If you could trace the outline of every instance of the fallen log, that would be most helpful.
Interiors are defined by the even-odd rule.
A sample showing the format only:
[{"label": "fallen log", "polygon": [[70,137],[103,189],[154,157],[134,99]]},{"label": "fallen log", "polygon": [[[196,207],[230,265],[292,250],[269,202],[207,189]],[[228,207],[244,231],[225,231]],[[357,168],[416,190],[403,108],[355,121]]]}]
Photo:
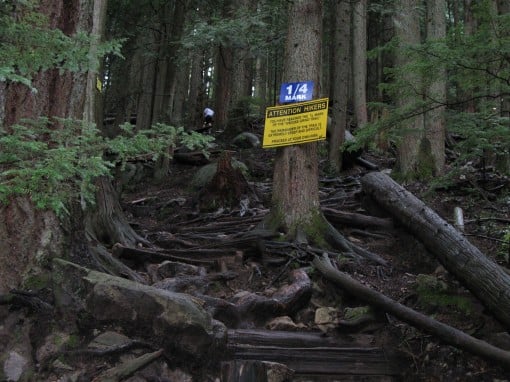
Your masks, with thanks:
[{"label": "fallen log", "polygon": [[269,361],[281,363],[295,371],[295,377],[311,377],[305,380],[347,380],[390,381],[402,374],[403,370],[402,364],[404,359],[401,354],[390,350],[360,342],[324,336],[323,334],[309,332],[305,333],[262,330],[228,330],[227,357],[237,360],[252,360]]},{"label": "fallen log", "polygon": [[445,343],[466,351],[491,361],[496,361],[506,368],[510,368],[510,352],[498,348],[482,340],[473,337],[457,329],[440,322],[412,309],[405,306],[378,292],[371,289],[358,282],[345,273],[337,270],[332,266],[329,257],[325,256],[321,258],[317,257],[312,262],[322,275],[349,293],[373,306],[378,308],[411,325],[432,334]]},{"label": "fallen log", "polygon": [[393,223],[392,219],[382,218],[355,213],[341,211],[331,208],[327,207],[323,207],[322,210],[325,216],[330,222],[338,224],[361,227],[376,227],[389,229],[393,229]]},{"label": "fallen log", "polygon": [[388,176],[380,172],[373,172],[364,176],[361,180],[364,192],[395,217],[400,223],[420,240],[431,253],[435,255],[442,265],[460,281],[469,290],[473,293],[500,322],[510,329],[510,275],[473,245],[458,231],[428,207],[422,201],[399,185]]},{"label": "fallen log", "polygon": [[221,382],[250,382],[254,381],[261,382],[281,382],[290,381],[294,371],[282,364],[267,361],[245,360],[233,360],[221,364]]}]

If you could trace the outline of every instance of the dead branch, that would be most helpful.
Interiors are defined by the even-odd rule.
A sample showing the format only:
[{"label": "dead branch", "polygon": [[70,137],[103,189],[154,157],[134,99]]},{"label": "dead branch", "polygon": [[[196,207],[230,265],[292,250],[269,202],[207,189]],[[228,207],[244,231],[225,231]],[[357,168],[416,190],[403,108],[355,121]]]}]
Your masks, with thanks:
[{"label": "dead branch", "polygon": [[[128,259],[138,264],[142,264],[146,262],[154,262],[152,263],[162,262],[168,260],[173,261],[177,261],[190,264],[205,265],[214,265],[214,259],[192,258],[186,255],[190,254],[189,250],[174,250],[172,254],[164,253],[157,251],[143,249],[124,246],[118,243],[111,249],[114,257]],[[225,256],[225,251],[214,251],[220,257]],[[207,252],[206,250],[202,254]],[[174,254],[178,252],[178,255]]]},{"label": "dead branch", "polygon": [[226,271],[228,272],[215,273],[199,276],[192,276],[188,275],[165,279],[154,284],[151,286],[175,292],[188,293],[192,293],[193,290],[197,290],[201,293],[205,293],[208,291],[210,283],[217,281],[225,282],[238,277],[238,273]]},{"label": "dead branch", "polygon": [[325,219],[326,227],[325,238],[329,243],[337,248],[343,252],[348,256],[356,256],[367,259],[373,262],[384,266],[388,266],[388,262],[376,254],[375,254],[350,242],[342,235]]},{"label": "dead branch", "polygon": [[320,258],[316,256],[313,263],[323,276],[349,293],[362,300],[384,311],[389,313],[397,318],[431,334],[448,344],[476,355],[489,360],[498,362],[506,368],[510,368],[510,353],[471,336],[457,329],[440,322],[401,304],[384,295],[365,286],[355,280],[348,275],[334,268],[328,257],[325,256]]},{"label": "dead branch", "polygon": [[355,213],[347,212],[340,211],[332,208],[327,207],[323,207],[322,210],[326,218],[331,222],[335,224],[340,224],[349,226],[364,227],[376,227],[389,229],[393,229],[393,223],[392,219],[387,219],[364,215]]},{"label": "dead branch", "polygon": [[109,369],[96,378],[94,378],[93,382],[119,382],[125,379],[133,374],[138,370],[146,366],[152,362],[160,357],[164,353],[163,348],[155,352],[146,354],[139,357],[125,361],[119,365],[113,368]]}]

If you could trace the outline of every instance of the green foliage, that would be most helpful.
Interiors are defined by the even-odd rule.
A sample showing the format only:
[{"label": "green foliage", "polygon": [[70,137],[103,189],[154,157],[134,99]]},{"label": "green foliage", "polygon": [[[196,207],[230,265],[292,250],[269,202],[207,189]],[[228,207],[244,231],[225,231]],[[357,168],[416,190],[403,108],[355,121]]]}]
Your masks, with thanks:
[{"label": "green foliage", "polygon": [[67,212],[66,202],[80,194],[85,201],[91,202],[93,198],[93,177],[109,174],[109,163],[102,160],[102,151],[103,143],[96,129],[83,123],[66,120],[58,120],[64,127],[60,129],[51,129],[52,123],[46,118],[41,118],[36,121],[24,121],[20,124],[13,126],[11,133],[3,132],[0,136],[0,170],[0,201],[6,204],[11,196],[20,195],[25,195],[30,197],[38,209],[51,209],[60,215]]},{"label": "green foliage", "polygon": [[469,314],[472,310],[472,304],[469,299],[451,292],[449,286],[443,281],[431,275],[419,274],[416,279],[415,289],[419,297],[420,304],[430,307],[453,307],[466,314]]},{"label": "green foliage", "polygon": [[508,229],[503,232],[502,241],[503,241],[501,246],[498,252],[498,254],[507,264],[510,263],[510,229]]},{"label": "green foliage", "polygon": [[207,20],[201,19],[194,20],[188,25],[187,30],[182,40],[183,46],[188,49],[208,49],[213,44],[222,45],[227,47],[248,49],[254,54],[264,51],[270,47],[276,46],[282,42],[286,35],[284,30],[285,22],[285,12],[282,11],[280,2],[276,1],[262,2],[256,10],[248,9],[244,7],[237,7],[232,12],[228,18],[223,14],[212,11],[210,16]]},{"label": "green foliage", "polygon": [[[98,38],[79,31],[72,36],[68,36],[60,29],[51,28],[47,17],[36,10],[40,1],[30,0],[26,1],[14,0],[0,2],[0,52],[0,81],[18,82],[28,86],[35,91],[31,86],[31,77],[39,71],[54,68],[64,71],[83,72],[97,69],[99,65],[99,59],[109,52],[120,55],[120,40],[98,44],[93,40]],[[93,42],[97,47],[95,55],[91,57],[90,48]]]},{"label": "green foliage", "polygon": [[[407,121],[430,110],[446,106],[447,130],[460,138],[455,149],[460,155],[456,166],[466,161],[480,158],[486,150],[502,154],[508,153],[510,142],[509,118],[500,116],[501,103],[510,93],[510,63],[508,59],[510,52],[510,15],[496,15],[489,0],[476,2],[473,12],[477,25],[476,30],[471,33],[466,33],[466,27],[460,22],[456,28],[451,27],[444,39],[429,40],[419,45],[401,47],[395,40],[371,53],[373,58],[382,51],[404,50],[400,53],[409,57],[409,63],[401,67],[389,68],[384,69],[387,82],[380,85],[387,99],[394,100],[387,103],[373,103],[369,105],[370,109],[385,117],[356,131],[356,142],[349,143],[354,149],[372,144],[378,135],[384,134],[385,138],[398,144],[400,138],[405,134]],[[441,100],[430,90],[430,86],[439,79],[433,74],[443,67],[447,74],[447,101]],[[401,98],[412,99],[414,103],[399,107],[394,101]],[[476,111],[465,112],[469,104]]]},{"label": "green foliage", "polygon": [[[183,129],[161,124],[157,124],[150,130],[135,133],[132,125],[123,125],[124,135],[111,139],[103,138],[98,129],[92,125],[68,119],[57,119],[53,122],[45,117],[35,121],[28,120],[16,125],[8,132],[4,131],[0,132],[0,202],[7,203],[12,196],[29,196],[37,208],[54,210],[60,217],[67,212],[69,203],[80,199],[83,205],[95,203],[95,191],[94,180],[100,176],[111,176],[111,170],[117,164],[124,166],[128,158],[141,154],[152,154],[154,158],[163,155],[168,155],[168,147],[174,147],[179,141],[191,148],[205,148],[213,138],[195,133],[187,133]],[[103,155],[106,151],[112,159],[107,160]]]}]

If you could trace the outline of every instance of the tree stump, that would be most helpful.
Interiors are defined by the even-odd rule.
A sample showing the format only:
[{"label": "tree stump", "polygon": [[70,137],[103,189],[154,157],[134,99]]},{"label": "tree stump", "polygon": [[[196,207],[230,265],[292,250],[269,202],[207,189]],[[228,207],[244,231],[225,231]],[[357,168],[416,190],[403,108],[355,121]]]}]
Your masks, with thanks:
[{"label": "tree stump", "polygon": [[241,170],[232,166],[232,156],[230,151],[224,151],[220,156],[218,160],[216,173],[208,185],[202,189],[199,195],[199,207],[201,211],[209,211],[224,207],[230,208],[238,206],[243,196],[249,193],[250,188]]}]

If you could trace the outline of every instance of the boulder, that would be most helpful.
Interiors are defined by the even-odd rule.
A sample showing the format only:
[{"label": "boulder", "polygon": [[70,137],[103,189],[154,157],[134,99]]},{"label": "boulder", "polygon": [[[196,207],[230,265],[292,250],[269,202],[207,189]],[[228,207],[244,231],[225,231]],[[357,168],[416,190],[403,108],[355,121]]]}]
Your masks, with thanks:
[{"label": "boulder", "polygon": [[172,358],[181,356],[199,359],[209,356],[226,343],[226,329],[223,324],[216,321],[203,309],[201,300],[185,294],[166,291],[118,277],[85,268],[61,259],[55,259],[53,273],[56,305],[64,312],[71,309],[83,317],[85,312],[92,319],[102,323],[112,323],[140,336],[157,341],[161,347],[172,354]]}]

